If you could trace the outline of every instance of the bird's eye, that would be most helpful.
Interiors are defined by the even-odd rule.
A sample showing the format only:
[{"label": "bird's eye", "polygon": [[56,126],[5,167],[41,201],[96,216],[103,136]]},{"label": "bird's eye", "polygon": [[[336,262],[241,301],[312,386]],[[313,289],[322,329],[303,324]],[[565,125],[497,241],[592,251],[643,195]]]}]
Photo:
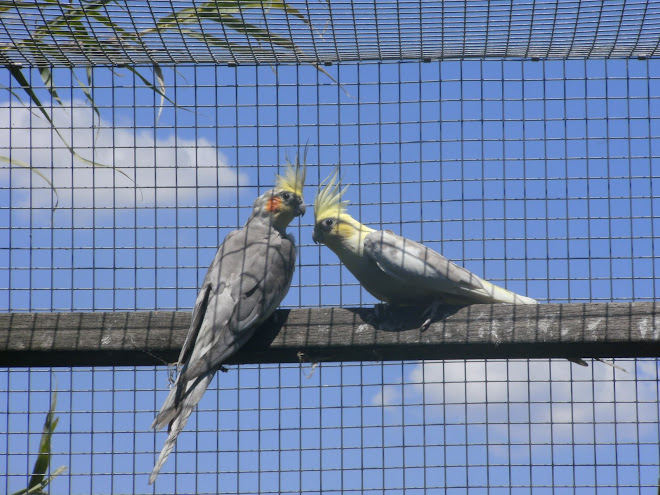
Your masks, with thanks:
[{"label": "bird's eye", "polygon": [[333,225],[333,220],[331,219],[326,219],[325,221],[325,225],[329,227]]},{"label": "bird's eye", "polygon": [[283,199],[287,201],[290,200],[291,196],[291,194],[287,192],[285,192],[282,197],[283,197]]}]

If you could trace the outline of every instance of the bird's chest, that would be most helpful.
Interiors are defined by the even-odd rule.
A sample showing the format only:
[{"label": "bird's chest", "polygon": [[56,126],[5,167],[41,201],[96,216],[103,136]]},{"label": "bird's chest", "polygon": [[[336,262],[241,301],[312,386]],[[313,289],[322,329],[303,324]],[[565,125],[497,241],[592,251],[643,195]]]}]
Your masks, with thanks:
[{"label": "bird's chest", "polygon": [[394,278],[386,273],[370,258],[366,256],[354,256],[352,255],[342,260],[345,265],[358,280],[365,289],[372,295],[383,302],[397,304],[416,304],[425,303],[423,301],[425,294],[416,287]]}]

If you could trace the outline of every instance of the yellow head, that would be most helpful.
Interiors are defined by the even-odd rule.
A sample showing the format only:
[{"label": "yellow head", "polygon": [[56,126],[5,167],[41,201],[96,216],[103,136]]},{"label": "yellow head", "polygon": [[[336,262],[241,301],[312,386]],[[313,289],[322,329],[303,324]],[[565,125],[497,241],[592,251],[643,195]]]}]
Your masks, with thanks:
[{"label": "yellow head", "polygon": [[338,178],[338,171],[336,168],[331,175],[323,181],[316,194],[314,205],[315,223],[313,238],[314,242],[322,242],[335,251],[341,247],[361,251],[362,237],[373,230],[352,218],[347,212],[348,200],[342,200],[342,196],[346,192],[348,185],[342,189]]},{"label": "yellow head", "polygon": [[253,214],[266,215],[272,216],[272,225],[279,230],[283,231],[296,216],[304,215],[306,209],[304,205],[303,191],[306,175],[306,151],[301,162],[297,153],[294,165],[286,157],[286,167],[283,175],[276,175],[274,188],[267,191],[258,198],[255,202]]},{"label": "yellow head", "polygon": [[303,198],[303,190],[306,177],[306,166],[307,148],[305,150],[301,164],[299,154],[296,154],[295,164],[292,164],[287,156],[285,157],[286,163],[286,167],[283,175],[276,175],[275,182],[275,193],[282,191],[287,191],[298,196],[299,198]]}]

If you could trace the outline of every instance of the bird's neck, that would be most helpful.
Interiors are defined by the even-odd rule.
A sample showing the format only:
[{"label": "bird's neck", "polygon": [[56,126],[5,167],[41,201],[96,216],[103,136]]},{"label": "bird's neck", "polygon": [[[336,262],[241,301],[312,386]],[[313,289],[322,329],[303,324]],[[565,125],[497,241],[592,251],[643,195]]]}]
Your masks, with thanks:
[{"label": "bird's neck", "polygon": [[293,218],[292,214],[290,216],[283,214],[278,214],[276,215],[263,208],[255,208],[252,213],[246,224],[259,224],[272,227],[279,232],[282,236],[286,236],[286,230]]},{"label": "bird's neck", "polygon": [[279,213],[276,215],[271,215],[271,223],[272,227],[279,231],[284,237],[286,234],[286,230],[289,225],[294,218],[294,214],[283,213]]},{"label": "bird's neck", "polygon": [[338,227],[339,231],[338,242],[338,248],[349,251],[357,256],[361,256],[364,248],[364,241],[366,236],[374,230],[350,217],[344,217]]}]

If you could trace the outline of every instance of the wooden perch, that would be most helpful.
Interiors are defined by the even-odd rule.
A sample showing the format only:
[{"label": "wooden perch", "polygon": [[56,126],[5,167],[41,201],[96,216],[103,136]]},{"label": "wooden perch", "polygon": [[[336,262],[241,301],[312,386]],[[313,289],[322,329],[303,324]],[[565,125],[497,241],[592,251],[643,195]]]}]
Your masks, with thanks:
[{"label": "wooden perch", "polygon": [[[372,308],[319,308],[279,310],[229,363],[297,363],[301,357],[311,361],[366,361],[434,359],[573,357],[660,357],[660,305],[653,302],[631,303],[546,304],[534,305],[477,305],[461,308],[447,308],[447,316],[435,322],[423,334],[418,328],[422,320],[420,309],[386,310],[375,313]],[[0,367],[45,366],[155,365],[175,362],[188,330],[191,316],[189,312],[148,312],[64,313],[0,313]]]}]

